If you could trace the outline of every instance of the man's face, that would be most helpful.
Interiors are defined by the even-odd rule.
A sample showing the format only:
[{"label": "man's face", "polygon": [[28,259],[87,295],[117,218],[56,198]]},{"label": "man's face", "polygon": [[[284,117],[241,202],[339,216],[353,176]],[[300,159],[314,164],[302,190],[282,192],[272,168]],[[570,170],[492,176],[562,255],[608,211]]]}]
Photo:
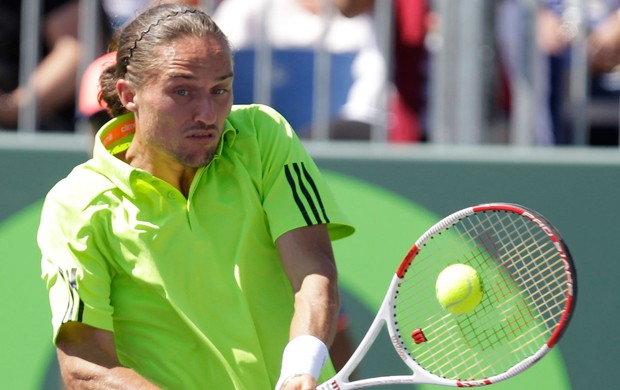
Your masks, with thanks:
[{"label": "man's face", "polygon": [[198,168],[207,164],[212,160],[220,142],[226,119],[230,112],[233,100],[232,87],[233,75],[231,54],[227,46],[214,36],[210,35],[206,37],[183,37],[160,49],[158,55],[161,66],[144,74],[144,85],[134,91],[133,104],[129,109],[136,114],[136,135],[134,139],[140,153],[146,154],[145,158],[154,163],[170,162],[181,167]]}]

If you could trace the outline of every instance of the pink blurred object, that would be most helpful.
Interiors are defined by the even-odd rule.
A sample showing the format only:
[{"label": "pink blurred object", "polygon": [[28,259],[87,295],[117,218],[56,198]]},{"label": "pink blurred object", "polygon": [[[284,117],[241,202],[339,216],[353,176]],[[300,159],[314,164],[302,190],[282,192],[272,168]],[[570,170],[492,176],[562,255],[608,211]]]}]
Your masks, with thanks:
[{"label": "pink blurred object", "polygon": [[99,78],[104,69],[116,62],[116,52],[114,51],[106,54],[96,59],[88,66],[83,75],[80,86],[79,97],[79,103],[78,107],[80,115],[85,117],[89,117],[107,108],[106,102],[99,103],[98,98],[100,90]]}]

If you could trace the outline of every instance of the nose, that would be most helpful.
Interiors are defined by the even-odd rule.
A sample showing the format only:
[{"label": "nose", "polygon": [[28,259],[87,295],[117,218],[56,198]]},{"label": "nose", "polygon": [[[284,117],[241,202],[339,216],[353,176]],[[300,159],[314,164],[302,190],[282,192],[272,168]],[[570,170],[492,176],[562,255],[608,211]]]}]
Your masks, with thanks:
[{"label": "nose", "polygon": [[210,96],[206,96],[201,99],[197,99],[195,103],[194,113],[194,120],[197,122],[201,122],[210,125],[215,123],[217,117],[216,102]]}]

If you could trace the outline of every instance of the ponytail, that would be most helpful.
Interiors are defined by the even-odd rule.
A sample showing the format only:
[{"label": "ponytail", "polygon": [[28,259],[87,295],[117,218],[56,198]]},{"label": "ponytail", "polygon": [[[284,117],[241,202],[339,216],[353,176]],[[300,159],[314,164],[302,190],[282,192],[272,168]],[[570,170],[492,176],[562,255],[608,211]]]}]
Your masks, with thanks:
[{"label": "ponytail", "polygon": [[121,102],[116,89],[116,84],[118,79],[116,76],[116,63],[113,63],[103,70],[99,80],[101,88],[98,98],[99,103],[103,106],[102,102],[106,103],[109,114],[113,117],[121,115],[128,112]]}]

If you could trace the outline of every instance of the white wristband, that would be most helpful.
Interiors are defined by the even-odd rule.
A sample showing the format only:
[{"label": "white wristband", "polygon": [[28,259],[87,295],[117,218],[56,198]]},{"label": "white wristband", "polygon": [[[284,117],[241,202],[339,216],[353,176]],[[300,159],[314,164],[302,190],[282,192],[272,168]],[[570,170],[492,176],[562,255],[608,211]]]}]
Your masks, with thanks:
[{"label": "white wristband", "polygon": [[275,390],[280,390],[283,384],[292,376],[304,374],[309,374],[315,378],[318,378],[327,359],[328,355],[328,350],[325,344],[319,339],[310,335],[301,335],[291,340],[284,349],[280,377],[276,385]]}]

